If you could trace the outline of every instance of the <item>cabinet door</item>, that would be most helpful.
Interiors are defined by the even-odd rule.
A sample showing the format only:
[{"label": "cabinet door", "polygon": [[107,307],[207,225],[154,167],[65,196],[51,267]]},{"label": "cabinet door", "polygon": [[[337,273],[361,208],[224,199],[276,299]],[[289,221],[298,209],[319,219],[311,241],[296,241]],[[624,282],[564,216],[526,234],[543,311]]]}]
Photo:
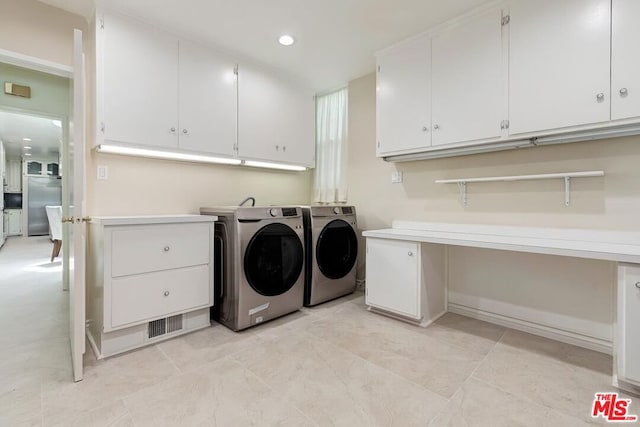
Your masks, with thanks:
[{"label": "cabinet door", "polygon": [[612,15],[611,90],[611,116],[612,120],[636,117],[640,116],[640,58],[637,52],[637,48],[640,41],[640,27],[637,22],[640,15],[640,2],[636,0],[612,0]]},{"label": "cabinet door", "polygon": [[14,192],[18,192],[22,191],[22,187],[21,183],[22,177],[22,162],[19,160],[9,160],[8,163],[7,191]]},{"label": "cabinet door", "polygon": [[501,122],[505,119],[502,51],[502,9],[491,9],[455,27],[437,34],[432,40],[432,76],[433,98],[432,102],[433,118],[432,146],[467,141],[494,139],[501,137]]},{"label": "cabinet door", "polygon": [[618,328],[620,328],[618,335],[620,339],[618,343],[618,364],[619,376],[625,380],[640,384],[640,331],[637,326],[640,322],[640,266],[633,267],[619,267],[618,306]]},{"label": "cabinet door", "polygon": [[420,301],[419,244],[412,242],[367,238],[366,269],[366,304],[416,319],[420,319]]},{"label": "cabinet door", "polygon": [[103,78],[98,80],[98,95],[102,100],[102,116],[99,120],[104,123],[104,139],[113,141],[167,148],[176,148],[178,143],[177,131],[178,123],[178,39],[151,26],[126,17],[114,14],[109,14],[104,16],[104,29],[99,30],[103,34],[102,52]]},{"label": "cabinet door", "polygon": [[300,165],[313,166],[315,146],[315,107],[312,91],[297,86],[283,79],[250,66],[240,65],[238,75],[238,155],[245,159],[292,163]]},{"label": "cabinet door", "polygon": [[8,235],[22,235],[22,214],[21,210],[14,210],[9,210],[8,221]]},{"label": "cabinet door", "polygon": [[237,83],[234,71],[235,62],[194,43],[179,40],[179,49],[179,148],[194,151],[234,157],[237,132]]},{"label": "cabinet door", "polygon": [[610,0],[538,0],[515,0],[510,3],[509,103],[510,134],[528,133],[608,121],[610,112]]},{"label": "cabinet door", "polygon": [[431,145],[431,42],[429,37],[421,37],[394,47],[380,54],[377,58],[377,90],[376,94],[377,118],[377,155],[382,156],[394,153],[405,153],[418,151]]}]

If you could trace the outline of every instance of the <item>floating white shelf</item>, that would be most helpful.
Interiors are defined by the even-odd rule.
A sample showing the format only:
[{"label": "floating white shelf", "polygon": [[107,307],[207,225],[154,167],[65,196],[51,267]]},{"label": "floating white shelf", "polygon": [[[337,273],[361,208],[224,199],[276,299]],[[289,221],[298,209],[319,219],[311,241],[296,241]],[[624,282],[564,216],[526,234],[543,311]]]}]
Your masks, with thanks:
[{"label": "floating white shelf", "polygon": [[604,176],[604,171],[584,171],[582,172],[551,173],[545,174],[522,175],[508,176],[469,178],[448,179],[436,180],[435,183],[440,184],[458,184],[460,191],[463,204],[467,207],[467,183],[482,182],[495,182],[514,181],[531,180],[554,179],[564,179],[565,185],[565,205],[570,206],[570,178],[597,177]]}]

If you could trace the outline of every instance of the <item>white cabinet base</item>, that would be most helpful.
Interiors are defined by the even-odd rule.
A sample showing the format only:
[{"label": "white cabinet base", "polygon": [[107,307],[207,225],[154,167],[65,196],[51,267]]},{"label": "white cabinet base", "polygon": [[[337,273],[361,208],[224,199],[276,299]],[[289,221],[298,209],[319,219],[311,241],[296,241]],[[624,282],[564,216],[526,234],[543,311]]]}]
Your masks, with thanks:
[{"label": "white cabinet base", "polygon": [[152,322],[106,333],[102,332],[97,336],[93,336],[90,329],[86,329],[89,342],[97,360],[101,359],[141,347],[148,344],[152,344],[169,339],[210,326],[210,308],[206,308],[182,314],[182,328],[176,331],[162,334],[149,339],[149,327]]}]

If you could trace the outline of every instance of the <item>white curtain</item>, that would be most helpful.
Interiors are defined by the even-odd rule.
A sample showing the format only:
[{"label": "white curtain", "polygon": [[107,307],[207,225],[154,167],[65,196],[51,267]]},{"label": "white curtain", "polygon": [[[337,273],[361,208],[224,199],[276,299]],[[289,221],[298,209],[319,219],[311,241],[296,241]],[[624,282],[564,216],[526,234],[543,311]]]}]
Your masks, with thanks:
[{"label": "white curtain", "polygon": [[316,164],[314,182],[314,202],[325,203],[346,202],[347,198],[346,164],[347,148],[346,144],[347,138],[347,105],[348,91],[346,87],[337,91],[317,97],[316,102]]}]

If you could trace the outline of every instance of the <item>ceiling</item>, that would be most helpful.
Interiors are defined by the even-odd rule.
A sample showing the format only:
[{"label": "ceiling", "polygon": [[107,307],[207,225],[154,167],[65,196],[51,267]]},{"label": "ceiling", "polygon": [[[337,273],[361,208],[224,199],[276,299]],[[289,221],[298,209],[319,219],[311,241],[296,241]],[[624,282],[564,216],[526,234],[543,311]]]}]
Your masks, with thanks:
[{"label": "ceiling", "polygon": [[[333,0],[314,1],[292,0],[109,0],[109,6],[186,36],[238,54],[241,59],[248,58],[274,67],[286,69],[317,91],[327,90],[374,71],[375,67],[374,52],[427,29],[472,8],[484,4],[487,0]],[[39,0],[45,3],[88,17],[94,11],[94,0]],[[292,47],[282,47],[276,41],[282,33],[290,33],[297,41]]]},{"label": "ceiling", "polygon": [[[14,113],[0,111],[0,140],[3,142],[7,158],[22,158],[24,153],[31,153],[33,158],[57,158],[62,136],[62,129],[54,124],[52,119]],[[30,150],[23,149],[26,145],[32,147]],[[32,141],[24,141],[24,138],[30,138]]]}]

